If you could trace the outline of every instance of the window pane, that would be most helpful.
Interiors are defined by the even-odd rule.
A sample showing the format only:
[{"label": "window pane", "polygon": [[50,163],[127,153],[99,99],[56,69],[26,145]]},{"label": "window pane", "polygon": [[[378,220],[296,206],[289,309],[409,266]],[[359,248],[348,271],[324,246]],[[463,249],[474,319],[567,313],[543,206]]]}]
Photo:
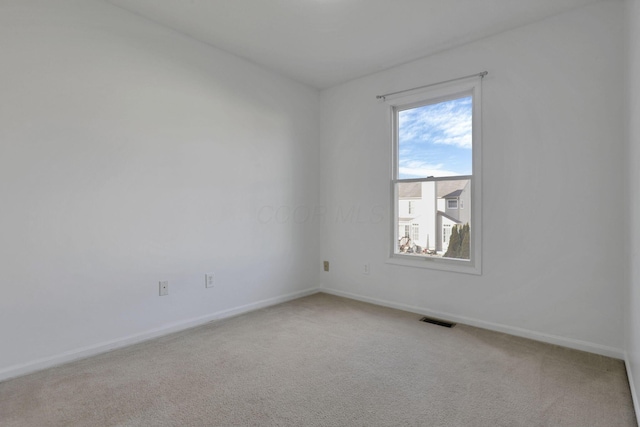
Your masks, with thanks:
[{"label": "window pane", "polygon": [[470,230],[471,224],[470,209],[460,209],[463,203],[470,206],[471,179],[448,179],[435,181],[405,182],[396,183],[397,241],[395,248],[396,253],[420,256],[470,259]]},{"label": "window pane", "polygon": [[398,111],[398,178],[402,179],[472,175],[472,96],[461,98],[404,110]]}]

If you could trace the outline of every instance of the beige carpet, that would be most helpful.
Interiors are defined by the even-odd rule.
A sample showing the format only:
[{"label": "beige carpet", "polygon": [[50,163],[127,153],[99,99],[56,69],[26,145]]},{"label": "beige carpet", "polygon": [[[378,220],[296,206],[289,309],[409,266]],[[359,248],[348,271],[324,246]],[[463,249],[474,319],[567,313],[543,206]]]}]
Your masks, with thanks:
[{"label": "beige carpet", "polygon": [[586,426],[636,426],[625,370],[621,361],[461,325],[451,329],[419,322],[417,315],[322,294],[316,295],[176,334],[34,374],[0,383],[0,424],[4,426]]}]

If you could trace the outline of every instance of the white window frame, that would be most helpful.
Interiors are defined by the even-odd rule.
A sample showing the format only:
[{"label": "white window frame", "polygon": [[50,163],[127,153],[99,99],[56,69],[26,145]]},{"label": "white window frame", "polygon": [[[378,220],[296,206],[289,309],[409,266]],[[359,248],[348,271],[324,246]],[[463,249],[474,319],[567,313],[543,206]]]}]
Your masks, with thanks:
[{"label": "white window frame", "polygon": [[[428,89],[416,90],[402,96],[388,97],[384,101],[390,106],[392,143],[391,210],[391,232],[389,245],[390,251],[387,263],[403,266],[439,270],[478,275],[482,274],[482,172],[481,89],[481,77],[475,77],[464,80],[432,86]],[[395,252],[398,239],[398,207],[396,189],[396,183],[404,181],[398,179],[398,133],[397,118],[400,111],[459,98],[472,95],[472,136],[473,140],[472,163],[472,175],[459,177],[463,179],[470,178],[471,193],[470,206],[472,226],[471,231],[470,260],[410,255]]]},{"label": "white window frame", "polygon": [[[447,206],[445,207],[448,209],[459,209],[458,206],[458,199],[446,199]],[[455,202],[455,207],[451,207],[451,202]]]}]

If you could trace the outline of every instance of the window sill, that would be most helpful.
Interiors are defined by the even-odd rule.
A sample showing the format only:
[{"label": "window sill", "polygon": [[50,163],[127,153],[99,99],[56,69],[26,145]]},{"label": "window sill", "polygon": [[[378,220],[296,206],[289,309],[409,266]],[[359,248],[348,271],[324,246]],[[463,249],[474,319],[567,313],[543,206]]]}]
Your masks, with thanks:
[{"label": "window sill", "polygon": [[469,261],[458,260],[438,258],[432,258],[417,256],[393,254],[387,259],[386,263],[389,264],[408,267],[420,268],[468,274],[477,275],[481,275],[482,273],[480,265],[475,265]]}]

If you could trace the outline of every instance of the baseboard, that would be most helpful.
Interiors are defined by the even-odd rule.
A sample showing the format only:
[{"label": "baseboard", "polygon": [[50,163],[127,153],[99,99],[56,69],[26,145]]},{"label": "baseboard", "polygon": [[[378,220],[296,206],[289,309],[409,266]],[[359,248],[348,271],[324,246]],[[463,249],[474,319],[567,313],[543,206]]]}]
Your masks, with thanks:
[{"label": "baseboard", "polygon": [[77,349],[50,357],[40,359],[9,367],[0,371],[0,381],[32,373],[38,371],[121,348],[201,325],[213,321],[227,318],[275,305],[320,292],[319,288],[309,289],[263,300],[199,317],[185,320],[141,333],[102,343]]},{"label": "baseboard", "polygon": [[624,359],[624,353],[622,349],[619,349],[574,339],[542,333],[520,328],[489,322],[449,313],[436,311],[420,307],[394,302],[379,299],[323,287],[319,291],[326,293],[383,306],[433,317],[503,333],[526,338],[551,344],[597,354],[618,359]]},{"label": "baseboard", "polygon": [[632,372],[630,360],[627,352],[625,350],[624,355],[624,359],[627,375],[631,393],[634,408],[638,425],[640,427],[640,405],[636,391],[634,378]]}]

